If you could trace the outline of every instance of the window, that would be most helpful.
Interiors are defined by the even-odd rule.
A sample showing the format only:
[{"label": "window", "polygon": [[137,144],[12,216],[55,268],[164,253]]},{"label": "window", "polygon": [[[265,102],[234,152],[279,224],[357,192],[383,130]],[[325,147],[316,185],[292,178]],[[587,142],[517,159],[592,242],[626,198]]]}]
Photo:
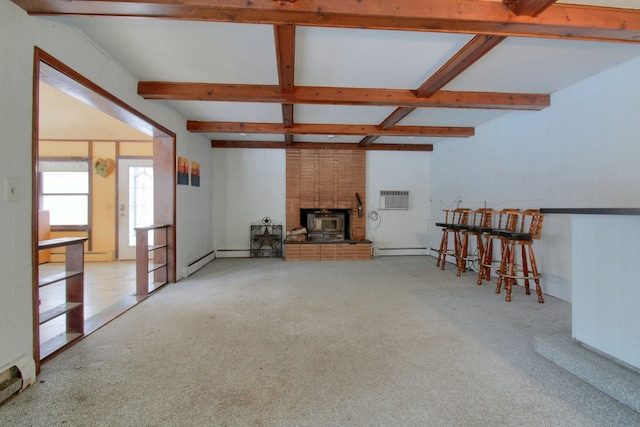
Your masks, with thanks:
[{"label": "window", "polygon": [[52,227],[66,227],[70,226],[86,228],[89,224],[89,160],[61,160],[59,161],[39,161],[39,168],[41,179],[41,209],[50,211],[50,223]]}]

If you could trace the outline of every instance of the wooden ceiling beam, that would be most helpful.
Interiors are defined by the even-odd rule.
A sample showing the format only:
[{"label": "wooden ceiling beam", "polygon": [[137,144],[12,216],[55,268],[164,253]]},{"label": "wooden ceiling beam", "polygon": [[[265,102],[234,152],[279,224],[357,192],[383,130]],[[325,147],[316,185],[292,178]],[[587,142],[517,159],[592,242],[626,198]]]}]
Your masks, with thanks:
[{"label": "wooden ceiling beam", "polygon": [[512,12],[519,16],[526,16],[537,17],[545,10],[558,1],[556,0],[505,0],[504,3],[509,3],[510,9]]},{"label": "wooden ceiling beam", "polygon": [[412,107],[399,107],[384,120],[379,126],[380,129],[386,130],[391,128],[416,109]]},{"label": "wooden ceiling beam", "polygon": [[371,144],[380,137],[378,136],[380,135],[369,135],[365,137],[360,141],[359,141],[358,145],[362,147],[365,147]]},{"label": "wooden ceiling beam", "polygon": [[[401,120],[416,109],[412,107],[399,107],[384,120],[378,127],[378,128],[382,130],[387,130],[393,127]],[[375,141],[379,137],[370,135],[366,137],[358,143],[361,146],[365,146],[369,145]]]},{"label": "wooden ceiling beam", "polygon": [[292,93],[294,85],[295,55],[295,25],[275,25],[274,30],[277,62],[280,87],[282,93]]},{"label": "wooden ceiling beam", "polygon": [[397,126],[387,130],[380,129],[375,125],[329,124],[295,124],[290,128],[285,128],[282,124],[276,123],[221,122],[187,121],[187,130],[193,132],[217,133],[215,132],[230,133],[269,134],[335,135],[352,135],[409,136],[464,137],[474,136],[474,127],[447,127],[425,126]]},{"label": "wooden ceiling beam", "polygon": [[146,99],[163,100],[186,100],[236,102],[262,102],[302,104],[356,105],[448,108],[471,108],[521,110],[542,110],[550,105],[550,96],[546,94],[532,94],[485,92],[470,92],[440,91],[429,98],[418,98],[415,91],[404,89],[385,89],[363,88],[295,86],[292,94],[281,93],[279,85],[250,85],[232,84],[161,82],[144,81],[138,83],[138,94]]},{"label": "wooden ceiling beam", "polygon": [[[443,87],[468,68],[507,37],[502,36],[486,35],[477,35],[469,42],[416,90],[416,96],[420,98],[430,98],[435,94]],[[414,111],[415,107],[399,107],[380,124],[379,128],[384,129],[390,129]],[[365,139],[360,142],[360,145],[368,145],[373,141]]]},{"label": "wooden ceiling beam", "polygon": [[418,97],[428,97],[432,96],[443,87],[467,69],[501,42],[507,38],[503,36],[487,35],[476,35],[471,41],[470,41],[459,51],[444,65],[420,86],[415,92]]},{"label": "wooden ceiling beam", "polygon": [[508,5],[498,1],[444,0],[378,0],[354,1],[299,0],[294,3],[285,1],[259,0],[156,0],[133,1],[129,0],[100,1],[84,0],[12,0],[31,15],[72,15],[141,17],[242,23],[285,24],[332,27],[445,32],[510,36],[537,37],[635,42],[640,43],[640,10],[564,4],[553,4],[546,8],[545,13],[533,19],[529,16],[515,14]]},{"label": "wooden ceiling beam", "polygon": [[282,104],[283,124],[285,128],[290,128],[293,126],[294,120],[294,106],[291,104]]},{"label": "wooden ceiling beam", "polygon": [[368,151],[433,151],[433,145],[429,144],[374,144],[364,147],[354,143],[295,143],[285,147],[282,143],[278,142],[250,141],[232,141],[212,140],[210,145],[214,148],[258,148],[281,149],[285,148],[298,149],[344,150],[355,151],[363,150]]}]

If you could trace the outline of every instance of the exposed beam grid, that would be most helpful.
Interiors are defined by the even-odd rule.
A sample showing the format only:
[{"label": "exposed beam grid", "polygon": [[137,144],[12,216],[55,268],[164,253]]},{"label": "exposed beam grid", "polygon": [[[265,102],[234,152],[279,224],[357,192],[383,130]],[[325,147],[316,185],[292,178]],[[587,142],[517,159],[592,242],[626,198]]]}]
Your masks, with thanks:
[{"label": "exposed beam grid", "polygon": [[415,91],[404,89],[386,89],[333,87],[294,86],[293,94],[282,94],[278,85],[258,85],[144,81],[138,83],[138,94],[146,99],[163,100],[188,100],[234,102],[261,102],[303,104],[356,105],[449,108],[470,108],[524,110],[542,110],[550,105],[550,95],[544,94],[440,91],[428,98],[417,98]]},{"label": "exposed beam grid", "polygon": [[283,124],[285,128],[290,128],[293,126],[294,120],[294,106],[291,104],[282,104],[282,106]]},{"label": "exposed beam grid", "polygon": [[391,128],[416,109],[412,107],[399,107],[384,120],[379,126],[380,129],[386,130]]},{"label": "exposed beam grid", "polygon": [[[463,72],[507,37],[502,36],[484,35],[477,35],[459,51],[444,65],[420,86],[416,91],[417,97],[424,98],[428,98],[432,96],[448,83]],[[380,124],[380,129],[390,129],[416,109],[413,107],[399,107]],[[360,145],[369,145],[372,141],[365,139],[360,142]]]},{"label": "exposed beam grid", "polygon": [[275,25],[274,29],[277,63],[280,88],[283,93],[292,93],[294,85],[295,55],[295,25]]},{"label": "exposed beam grid", "polygon": [[358,143],[359,146],[364,147],[369,145],[379,138],[379,136],[377,135],[369,135],[365,137]]},{"label": "exposed beam grid", "polygon": [[429,144],[375,144],[364,147],[354,143],[294,143],[289,146],[283,146],[282,143],[276,142],[252,141],[232,141],[212,140],[210,145],[214,148],[260,148],[281,149],[285,148],[298,149],[344,150],[357,151],[357,150],[378,151],[433,151],[433,145]]},{"label": "exposed beam grid", "polygon": [[315,135],[353,135],[420,136],[455,137],[469,137],[474,135],[474,127],[448,127],[426,126],[397,126],[388,130],[380,130],[377,125],[331,124],[295,124],[290,128],[285,128],[282,124],[276,123],[217,122],[187,121],[187,130],[192,132],[233,133],[270,134],[292,134]]},{"label": "exposed beam grid", "polygon": [[[378,127],[379,129],[386,130],[390,129],[394,126],[401,120],[416,109],[412,107],[399,107],[384,120]],[[368,136],[358,143],[361,146],[365,146],[369,145],[373,142],[379,137],[377,136]]]},{"label": "exposed beam grid", "polygon": [[444,65],[420,86],[416,91],[417,97],[429,97],[435,94],[439,90],[467,69],[506,38],[505,36],[485,35],[477,35],[470,41],[459,51]]},{"label": "exposed beam grid", "polygon": [[129,0],[109,1],[14,0],[21,8],[34,15],[98,15],[159,18],[243,23],[288,24],[331,27],[448,32],[471,34],[491,34],[507,36],[539,37],[617,41],[640,42],[640,10],[564,4],[553,4],[534,20],[529,16],[516,16],[504,2],[459,0],[389,0],[347,1],[299,0],[295,3],[268,0],[184,0],[178,3],[174,0],[148,0],[137,2]]},{"label": "exposed beam grid", "polygon": [[504,3],[510,3],[510,7],[511,11],[517,15],[522,16],[528,16],[535,17],[540,15],[544,11],[556,2],[558,0],[509,0]]}]

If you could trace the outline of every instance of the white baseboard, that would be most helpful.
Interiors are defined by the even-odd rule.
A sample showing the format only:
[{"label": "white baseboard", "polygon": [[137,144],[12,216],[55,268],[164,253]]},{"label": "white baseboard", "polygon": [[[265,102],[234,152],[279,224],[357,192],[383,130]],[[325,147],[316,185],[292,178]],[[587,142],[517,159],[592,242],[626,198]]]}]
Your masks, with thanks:
[{"label": "white baseboard", "polygon": [[211,252],[187,264],[184,268],[184,278],[189,276],[197,271],[205,265],[212,261],[216,258],[216,251],[211,251]]},{"label": "white baseboard", "polygon": [[424,256],[429,255],[429,248],[423,247],[425,248],[374,248],[374,256]]},{"label": "white baseboard", "polygon": [[216,256],[219,258],[250,258],[250,250],[236,249],[222,249],[220,250],[216,250]]}]

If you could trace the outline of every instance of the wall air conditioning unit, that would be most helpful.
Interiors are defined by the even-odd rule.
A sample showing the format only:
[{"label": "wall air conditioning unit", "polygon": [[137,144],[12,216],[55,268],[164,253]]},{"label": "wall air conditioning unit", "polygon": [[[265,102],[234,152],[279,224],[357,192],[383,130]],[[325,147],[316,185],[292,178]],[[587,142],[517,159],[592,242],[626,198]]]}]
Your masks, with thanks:
[{"label": "wall air conditioning unit", "polygon": [[380,209],[386,209],[388,210],[392,209],[397,210],[409,210],[409,191],[380,191]]}]

